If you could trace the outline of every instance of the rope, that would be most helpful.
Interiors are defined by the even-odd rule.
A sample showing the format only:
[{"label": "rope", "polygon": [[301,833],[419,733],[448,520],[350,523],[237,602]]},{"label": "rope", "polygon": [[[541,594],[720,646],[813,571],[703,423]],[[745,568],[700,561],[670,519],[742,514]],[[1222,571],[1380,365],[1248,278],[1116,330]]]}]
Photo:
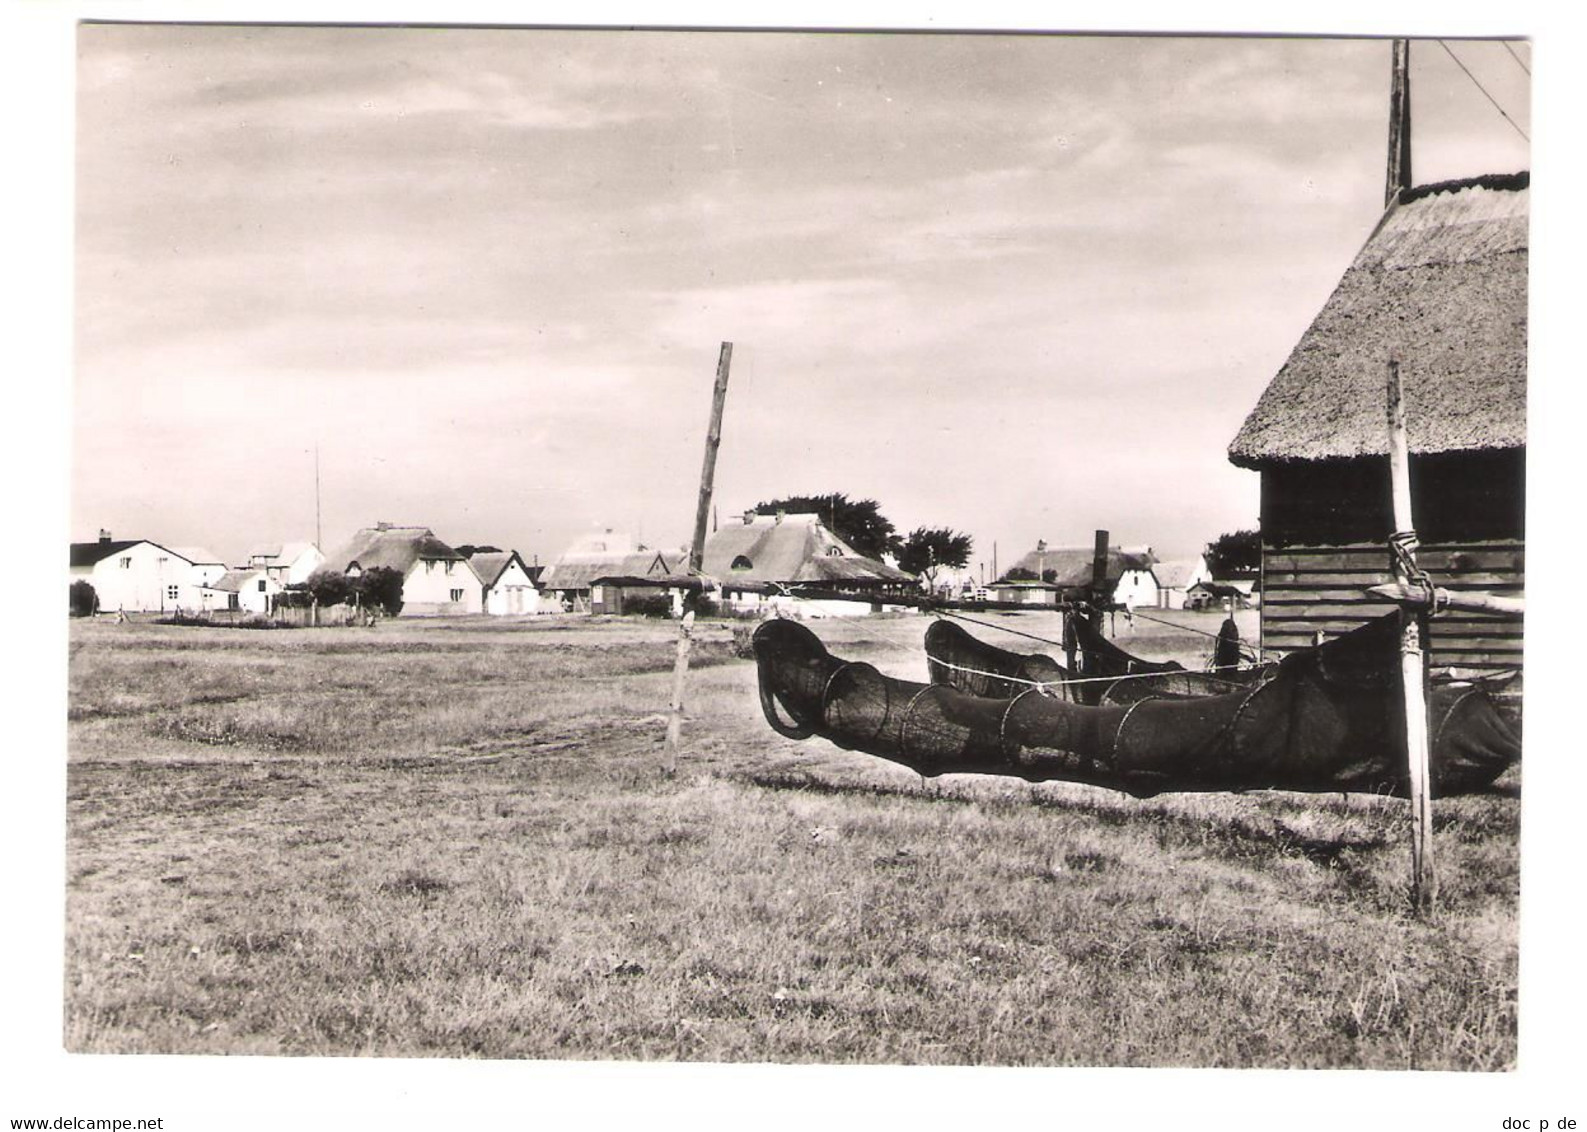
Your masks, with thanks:
[{"label": "rope", "polygon": [[1435,614],[1447,605],[1448,593],[1441,594],[1428,573],[1416,563],[1415,552],[1420,542],[1414,530],[1393,533],[1388,541],[1394,572],[1422,590],[1422,600],[1430,614]]},{"label": "rope", "polygon": [[947,617],[1018,636],[1064,649],[1063,643],[994,623],[987,622],[964,616],[948,610],[935,610],[938,616]]},{"label": "rope", "polygon": [[[928,653],[927,657],[930,662],[955,670],[1020,684],[1039,689],[1103,682],[1110,683],[1133,679],[1144,679],[1189,674],[1189,670],[1139,673],[1131,675],[1065,679],[1057,681],[1038,681],[957,665]],[[1246,686],[1237,682],[1203,673],[1193,674],[1237,688]]]}]

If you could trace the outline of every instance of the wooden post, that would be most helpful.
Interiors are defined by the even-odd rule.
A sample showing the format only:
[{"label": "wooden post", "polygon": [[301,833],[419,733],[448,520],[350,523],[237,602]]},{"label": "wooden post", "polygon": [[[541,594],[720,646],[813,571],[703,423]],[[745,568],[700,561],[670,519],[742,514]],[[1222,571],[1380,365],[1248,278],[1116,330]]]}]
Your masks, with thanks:
[{"label": "wooden post", "polygon": [[[697,576],[701,570],[714,483],[714,472],[721,436],[721,428],[731,361],[732,342],[723,342],[720,351],[706,441],[692,542],[690,548],[689,571]],[[681,620],[675,660],[673,693],[668,720],[664,750],[663,773],[670,777],[676,773],[678,748],[680,743],[683,706],[697,595],[685,595],[685,613]]]},{"label": "wooden post", "polygon": [[[1428,725],[1425,695],[1426,663],[1423,648],[1426,631],[1426,613],[1402,605],[1399,615],[1402,687],[1412,815],[1412,901],[1419,915],[1430,911],[1437,891],[1433,864]],[[1391,550],[1391,564],[1398,582],[1411,585],[1415,546],[1408,448],[1399,362],[1389,361],[1387,395],[1392,505],[1396,540],[1404,540],[1404,553]]]},{"label": "wooden post", "polygon": [[1411,101],[1409,71],[1409,41],[1397,38],[1392,45],[1389,145],[1384,207],[1392,205],[1401,192],[1412,185],[1411,146]]},{"label": "wooden post", "polygon": [[1109,532],[1105,530],[1095,530],[1095,536],[1091,591],[1091,607],[1090,619],[1093,626],[1100,632],[1102,623],[1101,606],[1106,599],[1103,593],[1106,581],[1109,537]]}]

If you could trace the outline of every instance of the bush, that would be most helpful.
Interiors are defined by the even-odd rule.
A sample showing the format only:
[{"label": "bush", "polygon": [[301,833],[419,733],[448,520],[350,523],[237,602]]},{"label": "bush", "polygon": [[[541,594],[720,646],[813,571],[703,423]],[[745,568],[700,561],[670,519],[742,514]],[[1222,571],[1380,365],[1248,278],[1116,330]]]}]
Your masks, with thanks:
[{"label": "bush", "polygon": [[97,594],[90,582],[80,579],[71,583],[69,590],[69,601],[70,615],[74,617],[91,617],[97,610],[98,603]]},{"label": "bush", "polygon": [[623,604],[623,613],[658,618],[667,618],[671,616],[671,601],[666,593],[630,597]]}]

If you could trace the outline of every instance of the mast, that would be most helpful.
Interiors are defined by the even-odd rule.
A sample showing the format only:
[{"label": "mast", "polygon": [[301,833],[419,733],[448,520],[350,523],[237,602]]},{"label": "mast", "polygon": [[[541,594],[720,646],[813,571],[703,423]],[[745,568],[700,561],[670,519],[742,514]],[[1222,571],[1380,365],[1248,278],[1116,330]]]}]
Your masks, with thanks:
[{"label": "mast", "polygon": [[1412,186],[1411,140],[1411,97],[1409,67],[1409,40],[1394,39],[1392,51],[1388,154],[1384,205],[1386,209],[1395,202],[1401,192]]}]

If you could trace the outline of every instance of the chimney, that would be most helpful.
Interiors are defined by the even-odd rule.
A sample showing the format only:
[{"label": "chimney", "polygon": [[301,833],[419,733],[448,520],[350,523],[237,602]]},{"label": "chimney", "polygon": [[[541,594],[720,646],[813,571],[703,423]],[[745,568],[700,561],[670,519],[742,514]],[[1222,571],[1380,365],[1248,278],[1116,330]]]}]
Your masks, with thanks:
[{"label": "chimney", "polygon": [[1412,186],[1411,143],[1411,100],[1409,66],[1409,40],[1394,39],[1392,49],[1388,155],[1384,208],[1391,206],[1403,192]]},{"label": "chimney", "polygon": [[1039,539],[1036,548],[1039,553],[1043,553],[1048,549],[1044,539]]},{"label": "chimney", "polygon": [[109,543],[112,539],[112,534],[109,530],[101,528],[98,533],[98,541],[102,544]]},{"label": "chimney", "polygon": [[377,521],[375,528],[378,531],[388,531],[391,527],[391,523],[388,521]]},{"label": "chimney", "polygon": [[752,509],[750,510],[746,510],[743,514],[743,521],[744,525],[752,525],[756,516],[756,512]]}]

